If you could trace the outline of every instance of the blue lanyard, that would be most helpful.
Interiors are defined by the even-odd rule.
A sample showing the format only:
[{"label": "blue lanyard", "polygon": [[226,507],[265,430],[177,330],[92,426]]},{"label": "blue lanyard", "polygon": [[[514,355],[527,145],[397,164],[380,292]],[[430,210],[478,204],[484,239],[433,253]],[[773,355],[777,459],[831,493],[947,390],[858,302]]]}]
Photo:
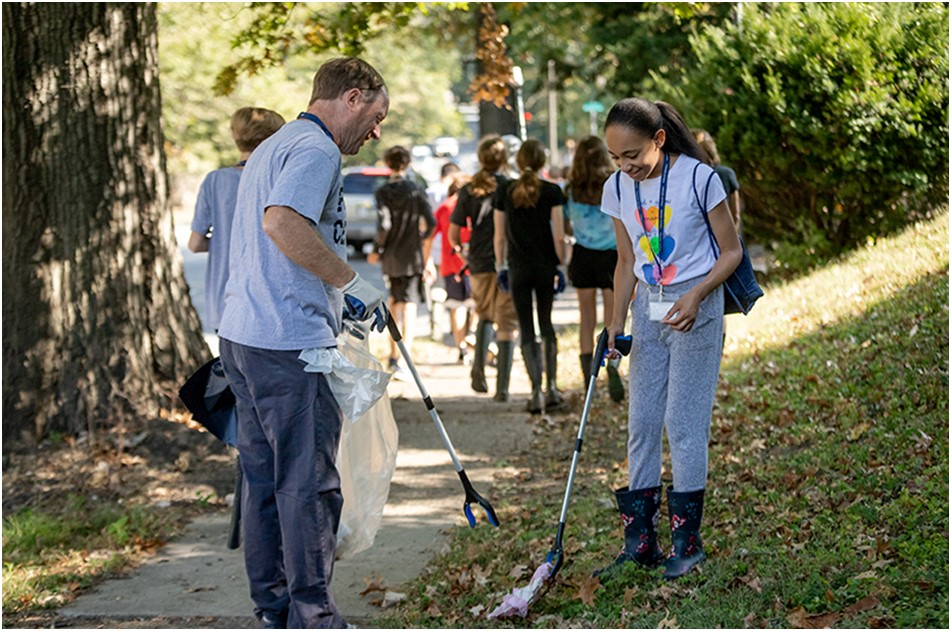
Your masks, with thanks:
[{"label": "blue lanyard", "polygon": [[297,118],[300,119],[305,119],[310,121],[318,125],[326,134],[333,142],[334,138],[330,131],[320,118],[313,114],[308,112],[301,112]]},{"label": "blue lanyard", "polygon": [[660,189],[658,224],[658,244],[656,253],[650,242],[650,237],[647,233],[646,220],[643,210],[640,192],[639,182],[635,181],[634,183],[637,205],[637,209],[645,235],[648,241],[648,245],[654,257],[659,273],[658,284],[662,284],[661,280],[663,277],[663,268],[660,262],[660,255],[663,248],[664,238],[665,210],[669,168],[669,153],[664,152],[664,159],[661,178]]}]

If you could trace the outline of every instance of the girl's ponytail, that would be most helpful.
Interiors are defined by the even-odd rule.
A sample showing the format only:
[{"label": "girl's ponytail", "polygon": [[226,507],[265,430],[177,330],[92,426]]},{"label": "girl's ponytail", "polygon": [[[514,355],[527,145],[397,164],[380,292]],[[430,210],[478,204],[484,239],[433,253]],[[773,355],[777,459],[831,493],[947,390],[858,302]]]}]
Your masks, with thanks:
[{"label": "girl's ponytail", "polygon": [[544,147],[537,139],[528,139],[521,146],[517,155],[517,163],[521,171],[519,179],[512,185],[511,193],[515,208],[535,206],[540,196],[541,186],[537,171],[543,167],[547,158]]},{"label": "girl's ponytail", "polygon": [[709,165],[709,157],[700,147],[694,138],[693,134],[677,110],[668,103],[657,100],[654,104],[660,112],[663,120],[663,128],[666,134],[664,149],[671,153],[685,154]]},{"label": "girl's ponytail", "polygon": [[497,185],[495,174],[508,162],[507,150],[504,142],[499,135],[490,135],[485,137],[480,141],[477,151],[478,158],[482,168],[473,178],[469,186],[473,195],[479,198],[485,197],[495,192]]}]

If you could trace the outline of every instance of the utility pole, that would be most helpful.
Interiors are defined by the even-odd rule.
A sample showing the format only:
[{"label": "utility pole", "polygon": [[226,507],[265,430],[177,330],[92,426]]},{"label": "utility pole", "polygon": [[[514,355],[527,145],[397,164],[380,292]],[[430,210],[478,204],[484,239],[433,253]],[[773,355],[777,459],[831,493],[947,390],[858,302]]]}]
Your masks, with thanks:
[{"label": "utility pole", "polygon": [[555,64],[555,60],[551,59],[548,62],[547,82],[548,82],[549,135],[549,145],[552,165],[560,164],[560,154],[558,148],[557,105],[557,98]]},{"label": "utility pole", "polygon": [[516,109],[518,134],[523,143],[527,138],[527,134],[525,118],[523,95],[524,77],[520,66],[513,66],[513,83],[516,89]]}]

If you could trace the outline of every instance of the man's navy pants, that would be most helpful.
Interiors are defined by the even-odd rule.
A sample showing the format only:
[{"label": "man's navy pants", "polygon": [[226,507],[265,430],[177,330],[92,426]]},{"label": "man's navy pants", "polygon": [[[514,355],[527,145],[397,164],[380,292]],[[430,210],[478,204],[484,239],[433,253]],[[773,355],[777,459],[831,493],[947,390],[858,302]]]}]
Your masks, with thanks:
[{"label": "man's navy pants", "polygon": [[220,339],[222,364],[237,401],[238,449],[245,482],[241,499],[244,555],[256,617],[267,625],[284,623],[289,628],[346,628],[346,621],[337,613],[330,587],[336,546],[336,537],[343,500],[335,462],[343,416],[323,374],[304,372],[304,363],[298,359],[299,351],[277,351],[254,348]]}]

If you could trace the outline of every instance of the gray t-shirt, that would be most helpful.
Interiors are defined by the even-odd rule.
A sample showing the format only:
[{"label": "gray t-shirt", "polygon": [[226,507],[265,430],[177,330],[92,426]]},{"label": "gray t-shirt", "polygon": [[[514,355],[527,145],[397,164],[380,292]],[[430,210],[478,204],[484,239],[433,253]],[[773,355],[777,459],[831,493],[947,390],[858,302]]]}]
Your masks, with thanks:
[{"label": "gray t-shirt", "polygon": [[342,189],[341,160],[339,149],[322,129],[311,121],[300,119],[288,123],[257,147],[249,159],[240,182],[230,245],[230,273],[225,294],[225,305],[218,336],[239,344],[271,350],[300,350],[314,348],[333,347],[340,331],[343,305],[341,292],[287,258],[263,231],[262,224],[265,209],[271,206],[289,206],[310,222],[326,244],[342,259],[346,259],[346,215]]},{"label": "gray t-shirt", "polygon": [[204,235],[213,229],[213,234],[208,244],[209,252],[205,280],[205,302],[206,324],[214,329],[218,329],[223,308],[225,287],[228,277],[228,258],[232,220],[236,203],[237,191],[242,171],[239,167],[227,167],[213,171],[207,175],[200,188],[196,204],[195,213],[191,226],[192,231]]}]

